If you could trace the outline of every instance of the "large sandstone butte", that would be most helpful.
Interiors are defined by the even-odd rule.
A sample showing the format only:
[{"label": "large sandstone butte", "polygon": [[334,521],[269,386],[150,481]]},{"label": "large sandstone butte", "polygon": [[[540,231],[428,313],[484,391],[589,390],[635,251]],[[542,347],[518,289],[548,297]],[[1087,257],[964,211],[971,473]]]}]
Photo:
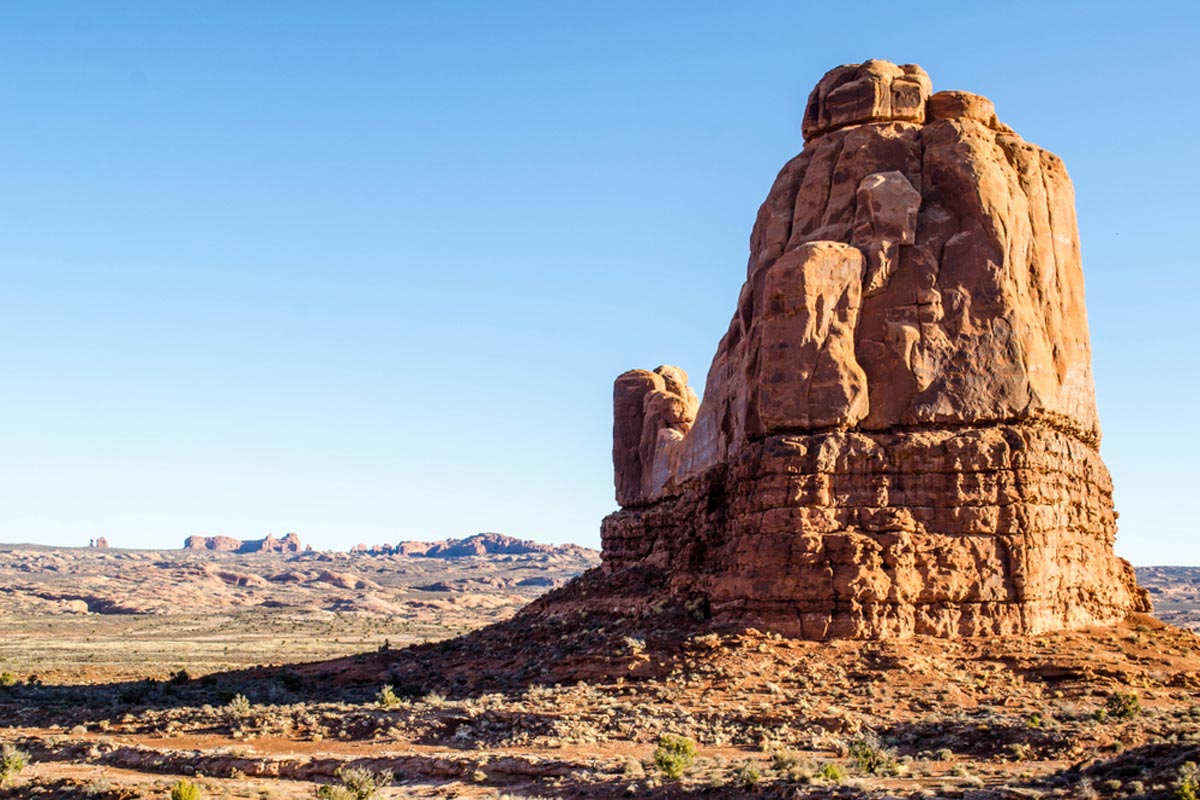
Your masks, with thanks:
[{"label": "large sandstone butte", "polygon": [[1115,519],[1110,476],[1101,459],[1073,189],[1062,162],[999,122],[989,99],[964,92],[931,92],[930,78],[917,66],[870,61],[833,69],[813,89],[803,118],[804,149],[779,174],[754,223],[746,283],[709,371],[702,403],[677,367],[627,371],[615,381],[613,450],[618,511],[603,520],[603,582],[627,587],[642,580],[649,594],[708,610],[715,622],[751,626],[809,639],[1028,634],[1116,621],[1150,606],[1128,563],[1114,555]]}]

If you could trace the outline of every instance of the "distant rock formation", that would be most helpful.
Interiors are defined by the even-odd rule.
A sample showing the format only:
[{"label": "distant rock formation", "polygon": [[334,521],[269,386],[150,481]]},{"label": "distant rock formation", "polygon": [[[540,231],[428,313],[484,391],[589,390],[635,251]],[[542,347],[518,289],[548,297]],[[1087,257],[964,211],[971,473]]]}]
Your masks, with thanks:
[{"label": "distant rock formation", "polygon": [[[749,267],[731,324],[717,348],[699,404],[683,370],[667,366],[623,373],[614,384],[614,470],[619,510],[603,521],[603,575],[628,598],[638,581],[664,580],[666,595],[723,621],[814,639],[1022,634],[1108,623],[1150,606],[1128,563],[1112,554],[1116,527],[1110,477],[1101,459],[1073,189],[1062,162],[998,121],[990,100],[964,92],[932,92],[930,78],[917,66],[872,61],[833,69],[813,89],[804,117],[805,148],[779,172],[751,234]],[[661,602],[663,590],[647,590],[646,604]]]},{"label": "distant rock formation", "polygon": [[434,558],[453,558],[488,555],[513,555],[543,553],[547,554],[573,552],[582,549],[575,545],[546,545],[527,540],[522,540],[496,533],[487,532],[460,539],[451,539],[432,542],[414,541],[402,541],[394,546],[378,545],[370,547],[360,544],[350,549],[351,555],[393,555]]},{"label": "distant rock formation", "polygon": [[96,548],[108,548],[109,544],[107,538],[102,536],[97,538],[89,540],[89,547]]},{"label": "distant rock formation", "polygon": [[207,550],[247,554],[252,553],[299,553],[303,549],[297,533],[289,533],[279,539],[269,535],[262,539],[245,541],[225,536],[206,537],[197,535],[188,537],[183,545],[185,550]]}]

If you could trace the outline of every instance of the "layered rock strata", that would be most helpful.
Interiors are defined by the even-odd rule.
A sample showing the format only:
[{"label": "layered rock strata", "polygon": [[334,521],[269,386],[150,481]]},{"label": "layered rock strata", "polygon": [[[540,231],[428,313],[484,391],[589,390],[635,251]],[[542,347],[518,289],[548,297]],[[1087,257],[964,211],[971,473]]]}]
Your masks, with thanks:
[{"label": "layered rock strata", "polygon": [[1115,520],[1109,475],[1101,459],[1073,190],[1062,162],[998,122],[990,100],[964,92],[931,92],[930,79],[919,67],[872,61],[831,70],[811,93],[804,118],[805,149],[783,168],[757,216],[747,274],[730,327],[720,342],[699,404],[682,370],[669,366],[623,373],[614,388],[614,468],[619,510],[603,522],[603,571],[610,580],[663,571],[669,593],[722,620],[809,638],[1029,633],[1112,622],[1149,605],[1128,564],[1114,555]]}]

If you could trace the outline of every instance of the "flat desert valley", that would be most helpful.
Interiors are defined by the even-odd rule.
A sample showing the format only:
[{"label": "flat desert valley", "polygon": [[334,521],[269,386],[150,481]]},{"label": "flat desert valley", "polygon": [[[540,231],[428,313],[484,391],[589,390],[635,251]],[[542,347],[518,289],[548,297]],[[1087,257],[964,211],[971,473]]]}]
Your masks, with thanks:
[{"label": "flat desert valley", "polygon": [[[1121,626],[1019,639],[807,642],[760,633],[707,631],[680,608],[651,618],[553,620],[513,616],[530,601],[599,563],[598,552],[576,547],[449,558],[318,553],[272,554],[4,546],[0,548],[0,739],[28,756],[29,765],[7,778],[0,797],[166,798],[186,780],[211,798],[394,797],[1174,797],[1200,746],[1200,568],[1139,568],[1138,579],[1156,601],[1156,616],[1134,617]],[[677,778],[659,745],[664,735],[684,737],[697,747]]]}]

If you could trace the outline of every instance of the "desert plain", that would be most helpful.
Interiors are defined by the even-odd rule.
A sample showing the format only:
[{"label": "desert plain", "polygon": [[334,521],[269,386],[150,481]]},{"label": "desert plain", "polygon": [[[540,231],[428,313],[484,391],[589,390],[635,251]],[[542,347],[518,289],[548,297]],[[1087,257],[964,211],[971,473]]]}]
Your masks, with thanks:
[{"label": "desert plain", "polygon": [[[1157,616],[1137,615],[1117,626],[1018,638],[806,642],[758,632],[710,630],[684,608],[663,608],[648,617],[556,619],[517,613],[526,603],[598,563],[597,552],[572,546],[535,553],[436,558],[319,553],[260,554],[0,547],[0,739],[29,756],[29,764],[0,788],[1,797],[167,798],[182,778],[210,798],[399,797],[1182,797],[1200,748],[1200,568],[1139,568],[1138,579],[1155,600]],[[664,734],[694,741],[695,756],[672,778],[670,759],[655,756]]]}]

